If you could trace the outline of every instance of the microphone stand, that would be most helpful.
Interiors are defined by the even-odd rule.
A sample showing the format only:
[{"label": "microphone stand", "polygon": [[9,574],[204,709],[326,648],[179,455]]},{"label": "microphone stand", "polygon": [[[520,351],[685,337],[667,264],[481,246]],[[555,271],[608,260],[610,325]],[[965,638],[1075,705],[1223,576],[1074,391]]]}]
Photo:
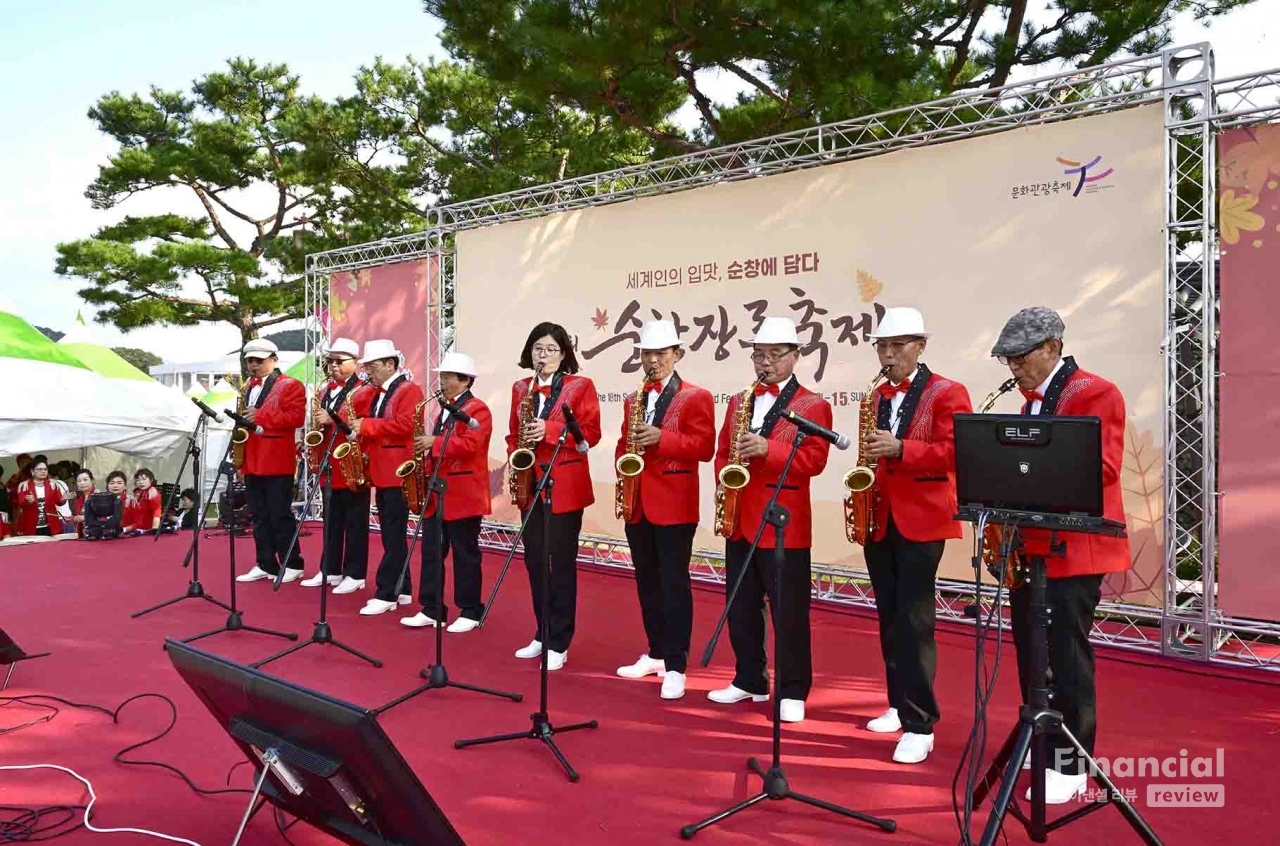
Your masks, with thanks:
[{"label": "microphone stand", "polygon": [[[558,439],[550,460],[542,466],[543,474],[531,500],[536,503],[540,495],[542,502],[543,544],[541,621],[539,627],[539,640],[542,644],[540,667],[540,709],[530,716],[532,723],[530,730],[473,739],[455,741],[454,746],[459,749],[471,746],[520,739],[530,739],[540,741],[548,747],[566,772],[570,781],[576,783],[581,776],[572,767],[554,742],[554,734],[599,727],[596,720],[556,727],[551,724],[548,714],[548,656],[547,635],[550,611],[550,567],[552,490],[554,482],[552,472],[561,449],[567,440],[570,426],[566,425]],[[533,511],[531,506],[522,526],[521,535]]]},{"label": "microphone stand", "polygon": [[[188,643],[224,632],[243,630],[293,640],[298,638],[297,633],[288,633],[245,625],[242,619],[243,612],[238,609],[236,594],[236,527],[234,518],[228,521],[229,573],[231,604],[226,624],[222,627],[184,639],[180,642]],[[213,496],[223,475],[226,475],[228,489],[235,474],[235,469],[231,461],[231,453],[233,446],[234,431],[228,442],[209,500],[205,507],[212,504]],[[203,517],[198,523],[197,529],[203,521]],[[193,553],[197,546],[193,543]]]},{"label": "microphone stand", "polygon": [[782,582],[786,571],[785,552],[785,530],[790,518],[789,511],[777,501],[797,453],[806,435],[798,428],[789,453],[752,544],[726,605],[726,610],[704,655],[703,666],[707,665],[730,606],[747,570],[753,566],[753,556],[766,523],[774,529],[774,557],[775,571],[772,601],[774,642],[774,659],[772,731],[772,760],[767,772],[754,756],[748,759],[748,767],[763,779],[763,791],[697,823],[681,827],[680,834],[683,839],[690,839],[702,830],[766,799],[776,800],[791,799],[874,825],[887,832],[896,831],[895,821],[875,817],[792,791],[781,764],[781,732],[779,683],[784,656],[779,627],[786,625],[781,601],[783,595]]},{"label": "microphone stand", "polygon": [[[419,676],[428,680],[426,684],[374,710],[376,715],[430,690],[452,687],[509,699],[515,702],[523,701],[523,695],[519,693],[508,693],[451,680],[443,663],[444,601],[443,597],[445,588],[444,557],[441,553],[438,562],[438,570],[436,582],[437,600],[435,623],[435,661],[428,669],[420,670]],[[440,550],[443,533],[446,481],[438,477],[456,421],[451,419],[444,430],[439,459],[434,461],[422,508],[424,513],[432,493],[436,494],[436,508],[431,520],[433,524],[433,535],[430,540]],[[420,512],[414,541],[415,545],[425,520]],[[404,566],[406,571],[413,552],[412,544]],[[403,584],[404,571],[398,584]],[[426,574],[422,573],[424,587]]]},{"label": "microphone stand", "polygon": [[[131,618],[136,618],[187,599],[202,599],[231,612],[234,608],[206,594],[199,578],[199,547],[200,531],[204,523],[205,511],[198,498],[195,508],[202,518],[193,525],[191,545],[183,562],[184,567],[193,564],[192,575],[185,594],[132,614]],[[177,477],[179,484],[186,467],[187,461],[192,459],[193,487],[199,499],[203,486],[201,475],[202,468],[200,460],[201,448],[200,444],[207,433],[207,418],[202,412],[190,436],[187,451]],[[156,535],[157,540],[160,533],[158,529]]]},{"label": "microphone stand", "polygon": [[[320,603],[320,615],[310,639],[248,666],[256,669],[299,650],[311,644],[332,645],[379,668],[383,663],[334,638],[327,617],[327,598],[330,587],[327,580],[327,567],[329,551],[329,531],[322,531]],[[326,522],[334,519],[330,509],[332,489],[332,468],[331,457],[340,429],[339,424],[335,425],[325,448],[318,475],[323,479],[323,517]],[[311,514],[314,497],[308,496],[302,517],[298,522],[293,538],[283,561],[289,561],[298,542],[302,526]],[[278,591],[282,583],[285,567],[282,563],[275,579],[273,590]],[[336,424],[340,421],[332,417]]]}]

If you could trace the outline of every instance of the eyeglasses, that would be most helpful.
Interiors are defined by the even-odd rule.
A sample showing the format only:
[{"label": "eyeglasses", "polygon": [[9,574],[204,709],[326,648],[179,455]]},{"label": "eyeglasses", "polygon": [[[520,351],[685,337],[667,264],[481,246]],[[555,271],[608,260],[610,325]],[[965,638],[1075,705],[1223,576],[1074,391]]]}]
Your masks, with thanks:
[{"label": "eyeglasses", "polygon": [[1003,355],[997,356],[997,361],[1003,366],[1020,366],[1025,363],[1028,357],[1043,347],[1045,343],[1042,343],[1021,354],[1009,356]]},{"label": "eyeglasses", "polygon": [[797,351],[791,350],[783,353],[774,353],[768,354],[757,352],[752,353],[750,358],[754,362],[766,362],[770,364],[774,364]]},{"label": "eyeglasses", "polygon": [[558,354],[562,351],[557,347],[549,347],[535,346],[531,349],[533,354],[539,356],[553,356]]},{"label": "eyeglasses", "polygon": [[904,341],[891,341],[879,340],[874,343],[874,348],[879,352],[896,352],[916,342],[916,339]]}]

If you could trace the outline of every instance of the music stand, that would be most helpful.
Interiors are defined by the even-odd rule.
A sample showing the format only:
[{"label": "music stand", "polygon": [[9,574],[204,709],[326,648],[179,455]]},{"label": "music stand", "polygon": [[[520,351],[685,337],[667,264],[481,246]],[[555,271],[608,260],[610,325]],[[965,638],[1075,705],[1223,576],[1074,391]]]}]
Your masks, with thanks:
[{"label": "music stand", "polygon": [[[1007,567],[1016,553],[1021,556],[1026,574],[1031,626],[1029,645],[1031,683],[1018,719],[986,773],[970,794],[971,807],[978,807],[998,782],[999,787],[979,846],[994,846],[1008,812],[1021,822],[1033,842],[1046,843],[1049,833],[1112,803],[1147,846],[1162,846],[1162,842],[1064,724],[1062,714],[1050,707],[1046,557],[1064,556],[1067,542],[1059,537],[1060,532],[1124,537],[1125,525],[1102,517],[1102,464],[1100,419],[1088,417],[957,414],[955,418],[958,518],[982,526],[991,521],[1013,535],[1004,545]],[[1095,784],[1106,791],[1106,802],[1094,802],[1048,822],[1045,797],[1048,734],[1059,731],[1070,742]],[[1027,754],[1031,755],[1031,795],[1029,816],[1025,815],[1013,796]],[[1048,556],[1037,550],[1029,555],[1020,531],[1023,527],[1049,531]],[[1061,477],[1058,484],[1043,484],[1045,473]],[[1020,508],[1018,498],[1030,498],[1033,508]],[[1062,438],[1057,430],[1070,432]]]},{"label": "music stand", "polygon": [[50,652],[34,654],[28,654],[12,640],[3,629],[0,629],[0,665],[8,664],[8,669],[3,683],[0,687],[0,691],[7,689],[9,683],[17,663],[23,661],[50,656]]},{"label": "music stand", "polygon": [[783,593],[781,585],[785,571],[785,531],[790,518],[789,511],[776,503],[806,433],[798,427],[789,453],[742,567],[728,597],[725,609],[703,656],[702,666],[707,667],[732,603],[747,571],[751,566],[766,524],[773,527],[775,574],[772,601],[773,609],[774,660],[772,724],[772,757],[767,772],[755,757],[749,757],[747,766],[762,779],[762,791],[699,822],[681,827],[680,834],[683,839],[691,839],[702,829],[728,818],[766,799],[776,800],[791,799],[850,818],[869,823],[887,832],[896,831],[896,822],[845,808],[792,790],[781,763],[781,698],[779,694],[780,666],[783,654],[780,645],[779,625],[784,618],[780,603]]},{"label": "music stand", "polygon": [[[197,521],[192,531],[191,545],[184,559],[183,567],[192,566],[191,577],[185,594],[132,614],[131,618],[136,618],[188,599],[203,599],[229,612],[233,611],[232,607],[210,596],[205,592],[199,577],[199,546],[201,521]],[[183,461],[176,478],[180,480],[188,461],[192,461],[193,487],[199,498],[202,488],[201,473],[202,467],[200,459],[202,451],[201,444],[207,433],[207,415],[201,413],[192,432],[188,437],[188,445]],[[199,500],[196,504],[197,512],[201,512]],[[155,535],[156,540],[161,535],[158,529]],[[215,479],[214,490],[217,484]]]},{"label": "music stand", "polygon": [[[553,470],[560,451],[568,438],[570,427],[566,425],[558,438],[549,462],[540,465],[542,474],[530,500],[535,503],[541,495],[542,501],[543,550],[541,574],[543,595],[539,639],[542,645],[540,660],[540,703],[538,711],[530,715],[532,723],[530,730],[472,739],[455,741],[454,747],[460,749],[471,746],[520,739],[532,739],[544,743],[551,751],[566,773],[571,782],[575,783],[581,778],[555,744],[554,734],[597,728],[599,723],[594,720],[563,726],[553,726],[548,716],[548,653],[547,636],[550,612],[550,563],[551,536],[550,521],[552,504]],[[508,564],[533,512],[531,507],[508,554]]]},{"label": "music stand", "polygon": [[[375,710],[380,714],[429,690],[451,687],[508,699],[515,702],[523,701],[523,694],[498,691],[450,679],[442,657],[443,652],[445,569],[444,555],[440,555],[437,577],[437,604],[435,621],[435,661],[428,668],[419,671],[419,675],[426,683]],[[435,510],[431,518],[434,529],[432,540],[438,550],[442,539],[447,481],[439,477],[450,438],[456,424],[452,420],[445,427],[439,458],[434,461],[423,499],[414,538],[410,545],[397,585],[397,596],[403,583],[426,520],[424,515],[433,492],[436,496]]]},{"label": "music stand", "polygon": [[267,803],[352,846],[464,846],[464,842],[383,730],[374,712],[169,639],[164,645],[174,668],[245,755],[254,768],[255,788],[236,836],[237,845],[251,817]]}]

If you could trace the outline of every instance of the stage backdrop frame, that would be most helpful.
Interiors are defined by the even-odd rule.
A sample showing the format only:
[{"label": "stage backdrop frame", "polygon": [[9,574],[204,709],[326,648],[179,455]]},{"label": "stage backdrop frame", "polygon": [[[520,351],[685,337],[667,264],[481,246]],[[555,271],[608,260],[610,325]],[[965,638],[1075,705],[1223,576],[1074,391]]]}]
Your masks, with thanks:
[{"label": "stage backdrop frame", "polygon": [[[1216,607],[1217,487],[1217,240],[1215,144],[1221,130],[1280,118],[1280,69],[1215,80],[1212,45],[1199,43],[1087,68],[676,157],[428,209],[426,231],[307,256],[306,313],[313,316],[307,336],[309,352],[324,345],[331,276],[335,273],[426,258],[437,268],[437,320],[430,322],[428,343],[438,345],[452,337],[451,313],[456,294],[454,234],[459,231],[732,181],[749,179],[1151,104],[1163,104],[1165,121],[1165,342],[1164,516],[1165,584],[1163,608],[1104,600],[1090,638],[1097,644],[1200,661],[1280,671],[1280,657],[1252,647],[1280,639],[1280,624],[1224,617]],[[813,563],[813,595],[820,601],[873,609],[874,602],[866,572]],[[970,626],[974,587],[970,582],[938,580],[937,607],[940,618]],[[583,564],[615,568],[630,568],[625,540],[583,535],[580,556]],[[699,550],[690,566],[695,580],[724,583],[722,553]],[[481,543],[492,549],[506,549],[514,537],[514,526],[485,522]],[[984,613],[995,593],[985,586],[980,594]]]}]

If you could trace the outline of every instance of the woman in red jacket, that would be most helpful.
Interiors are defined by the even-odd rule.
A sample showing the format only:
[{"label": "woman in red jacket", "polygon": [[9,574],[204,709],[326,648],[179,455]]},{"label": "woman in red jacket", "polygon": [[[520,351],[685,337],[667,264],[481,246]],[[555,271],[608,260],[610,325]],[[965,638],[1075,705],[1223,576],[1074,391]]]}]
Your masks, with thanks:
[{"label": "woman in red jacket", "polygon": [[76,481],[78,493],[72,505],[72,521],[75,525],[76,531],[79,537],[83,537],[84,515],[85,504],[90,496],[95,492],[93,473],[87,468],[83,468],[76,474]]},{"label": "woman in red jacket", "polygon": [[38,460],[30,466],[31,478],[23,481],[17,486],[17,505],[18,515],[16,529],[17,535],[38,535],[49,536],[62,534],[62,523],[56,508],[65,502],[60,488],[50,480],[47,462]]},{"label": "woman in red jacket", "polygon": [[134,478],[135,488],[132,494],[126,499],[122,529],[126,532],[132,531],[151,532],[160,526],[162,511],[162,497],[155,485],[155,477],[149,469],[143,468],[137,471]]},{"label": "woman in red jacket", "polygon": [[[574,632],[576,612],[576,567],[583,511],[595,501],[586,450],[601,441],[600,412],[596,388],[590,379],[576,375],[579,367],[568,333],[558,324],[543,322],[532,329],[521,353],[520,366],[534,371],[534,378],[513,383],[509,431],[506,437],[508,457],[522,446],[532,450],[536,459],[531,472],[534,489],[543,463],[549,462],[561,433],[578,429],[582,438],[569,434],[551,471],[553,481],[550,520],[545,528],[542,502],[520,503],[527,522],[524,535],[525,561],[538,628],[533,640],[514,654],[520,658],[540,658],[544,645],[548,649],[547,664],[549,671],[563,667]],[[543,557],[550,564],[548,618],[543,620]],[[527,397],[531,399],[529,420],[521,420]],[[563,410],[568,406],[573,423]]]}]

